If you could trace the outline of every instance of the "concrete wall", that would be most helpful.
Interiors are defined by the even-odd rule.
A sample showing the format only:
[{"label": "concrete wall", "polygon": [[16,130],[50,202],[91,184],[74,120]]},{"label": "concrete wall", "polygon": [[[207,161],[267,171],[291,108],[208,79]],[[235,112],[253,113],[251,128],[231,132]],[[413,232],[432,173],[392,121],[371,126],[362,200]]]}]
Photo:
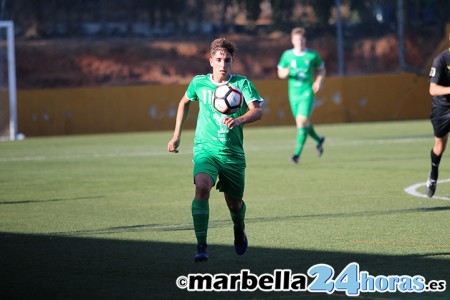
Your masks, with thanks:
[{"label": "concrete wall", "polygon": [[[28,136],[40,136],[142,131],[157,130],[173,130],[178,102],[185,91],[187,85],[165,85],[163,86],[144,86],[37,90],[18,90],[18,131]],[[323,89],[317,94],[316,105],[312,119],[315,124],[328,123],[355,122],[395,120],[423,119],[428,117],[431,109],[431,99],[428,93],[428,78],[414,74],[404,73],[400,74],[388,74],[360,77],[330,77],[325,79]],[[283,80],[256,80],[255,85],[266,102],[264,106],[265,112],[263,120],[250,126],[279,125],[293,125],[294,121],[290,111],[287,95],[287,82]],[[196,104],[193,104],[185,128],[194,128],[198,109]]]}]

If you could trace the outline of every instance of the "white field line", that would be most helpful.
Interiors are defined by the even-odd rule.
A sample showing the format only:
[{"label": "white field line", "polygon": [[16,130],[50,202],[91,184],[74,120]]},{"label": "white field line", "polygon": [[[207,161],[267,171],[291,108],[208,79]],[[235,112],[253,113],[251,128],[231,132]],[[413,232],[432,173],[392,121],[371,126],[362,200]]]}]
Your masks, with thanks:
[{"label": "white field line", "polygon": [[[0,157],[0,162],[29,161],[61,160],[87,158],[104,158],[127,157],[141,157],[164,156],[170,154],[162,147],[158,149],[150,149],[147,151],[137,151],[133,152],[123,151],[100,153],[102,152],[80,153],[67,153],[59,155],[50,155],[40,154],[19,156],[21,155],[13,155]],[[326,147],[352,147],[367,144],[365,145],[384,144],[399,144],[412,143],[430,139],[424,137],[422,138],[409,138],[387,139],[365,139],[357,140],[335,139],[330,138],[326,140]],[[293,136],[292,141],[286,141],[270,142],[252,145],[251,142],[243,146],[247,152],[256,151],[291,149],[295,143]],[[181,147],[178,155],[183,154],[187,154],[192,155],[192,146]],[[305,147],[313,147],[313,143],[308,143]]]},{"label": "white field line", "polygon": [[[29,156],[20,156],[0,157],[0,162],[23,161],[32,161],[55,160],[77,159],[82,158],[104,158],[127,157],[137,157],[156,156],[160,156],[170,154],[165,151],[142,151],[140,152],[125,152],[103,153],[99,153],[95,152],[91,153],[86,153],[57,155],[47,156],[43,155]],[[185,153],[192,154],[192,150],[188,151],[183,151],[184,155]]]},{"label": "white field line", "polygon": [[[411,195],[416,197],[429,198],[426,194],[423,194],[417,191],[418,188],[426,186],[426,182],[420,182],[422,183],[417,183],[410,186],[404,189],[405,192]],[[441,196],[436,196],[436,195],[431,198],[433,199],[437,199],[446,201],[450,201],[450,199],[449,197]],[[438,180],[438,185],[444,183],[450,182],[450,179],[441,179],[443,180]]]}]

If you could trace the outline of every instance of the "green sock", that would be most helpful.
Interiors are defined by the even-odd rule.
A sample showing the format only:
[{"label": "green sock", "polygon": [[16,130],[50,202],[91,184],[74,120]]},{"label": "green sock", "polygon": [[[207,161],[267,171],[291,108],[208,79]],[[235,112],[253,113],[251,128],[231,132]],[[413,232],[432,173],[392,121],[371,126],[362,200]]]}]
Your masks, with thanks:
[{"label": "green sock", "polygon": [[295,155],[299,156],[301,153],[303,149],[304,144],[306,140],[308,131],[307,128],[303,127],[299,127],[301,128],[297,128],[297,145],[294,154]]},{"label": "green sock", "polygon": [[231,219],[232,219],[234,226],[235,229],[241,229],[245,228],[245,222],[244,224],[246,209],[246,205],[244,201],[243,202],[242,210],[238,213],[233,212],[230,210]]},{"label": "green sock", "polygon": [[317,133],[316,133],[312,124],[310,124],[308,128],[308,132],[311,137],[318,143],[320,139],[320,138]]},{"label": "green sock", "polygon": [[194,228],[194,229],[198,244],[207,244],[206,239],[207,241],[207,235],[209,216],[209,201],[205,200],[193,200],[191,206]]}]

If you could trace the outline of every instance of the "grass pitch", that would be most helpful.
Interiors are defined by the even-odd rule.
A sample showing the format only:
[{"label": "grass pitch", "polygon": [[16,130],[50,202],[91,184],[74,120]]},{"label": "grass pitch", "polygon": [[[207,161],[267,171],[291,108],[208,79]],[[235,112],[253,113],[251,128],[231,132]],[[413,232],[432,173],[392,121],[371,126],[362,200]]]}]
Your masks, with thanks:
[{"label": "grass pitch", "polygon": [[[294,273],[306,273],[309,267],[321,263],[331,265],[338,272],[351,262],[359,262],[361,269],[373,275],[422,275],[428,280],[445,280],[450,285],[450,236],[449,232],[450,183],[439,183],[435,198],[422,197],[430,163],[429,154],[433,141],[431,126],[427,120],[416,121],[322,125],[316,127],[317,132],[327,137],[323,157],[317,158],[313,142],[309,138],[299,165],[293,165],[288,160],[295,143],[295,127],[262,127],[250,126],[245,129],[245,146],[247,157],[246,185],[248,252],[240,257],[234,253],[232,224],[221,193],[213,189],[210,201],[209,262],[201,264],[194,264],[195,244],[190,207],[194,189],[192,181],[192,156],[193,132],[185,130],[179,154],[169,154],[165,148],[173,132],[161,132],[38,138],[30,138],[23,141],[0,143],[0,298],[59,299],[209,299],[213,298],[290,299],[345,299],[345,293],[313,294],[305,292],[190,292],[178,289],[175,283],[178,277],[192,273],[229,274],[248,269],[254,274],[273,273],[275,269],[290,269]],[[450,291],[449,287],[444,293],[364,293],[358,299],[450,299]],[[450,178],[449,157],[444,155],[440,170],[440,179]],[[404,190],[416,184],[414,196]]]}]

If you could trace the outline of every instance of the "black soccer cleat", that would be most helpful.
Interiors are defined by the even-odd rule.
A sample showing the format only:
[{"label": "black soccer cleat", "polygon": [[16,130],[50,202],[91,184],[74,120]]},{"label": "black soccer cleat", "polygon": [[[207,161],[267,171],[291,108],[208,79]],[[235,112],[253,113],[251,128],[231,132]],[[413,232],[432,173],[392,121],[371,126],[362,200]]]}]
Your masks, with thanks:
[{"label": "black soccer cleat", "polygon": [[320,136],[319,142],[316,147],[317,151],[318,158],[319,157],[321,157],[323,153],[324,150],[323,145],[325,141],[325,137],[323,135],[321,138]]},{"label": "black soccer cleat", "polygon": [[437,182],[436,180],[429,178],[427,181],[426,185],[427,191],[427,196],[431,198],[435,193]]},{"label": "black soccer cleat", "polygon": [[206,249],[207,247],[207,245],[205,244],[200,244],[198,245],[197,246],[197,253],[194,258],[194,261],[197,262],[207,262],[207,261],[209,257]]},{"label": "black soccer cleat", "polygon": [[298,164],[299,160],[299,155],[292,155],[294,156],[290,157],[290,161],[295,164]]},{"label": "black soccer cleat", "polygon": [[238,255],[242,255],[246,252],[248,245],[248,240],[245,231],[245,229],[234,229],[234,237],[235,237],[234,241],[235,251]]}]

